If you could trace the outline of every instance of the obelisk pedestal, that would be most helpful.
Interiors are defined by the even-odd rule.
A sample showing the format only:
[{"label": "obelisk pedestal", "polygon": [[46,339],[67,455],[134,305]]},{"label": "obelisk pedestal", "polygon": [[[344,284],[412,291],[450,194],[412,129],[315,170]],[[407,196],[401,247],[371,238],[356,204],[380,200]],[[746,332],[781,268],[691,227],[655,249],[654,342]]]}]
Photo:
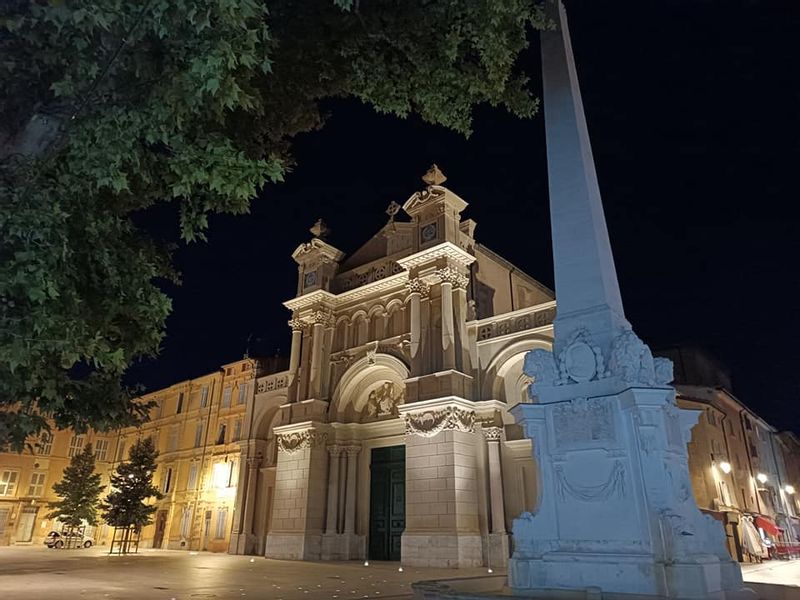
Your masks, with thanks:
[{"label": "obelisk pedestal", "polygon": [[636,336],[625,317],[600,196],[563,4],[547,1],[556,29],[542,32],[542,56],[549,184],[557,306],[554,351],[535,350],[526,355],[525,372],[533,378],[532,390],[539,403],[517,405],[511,411],[532,441],[540,475],[538,508],[534,514],[524,513],[513,522],[514,553],[509,563],[509,585],[516,593],[528,595],[545,590],[599,590],[605,598],[620,594],[672,598],[722,598],[742,592],[741,570],[728,554],[723,527],[696,507],[689,478],[686,446],[697,414],[676,407],[670,361],[653,358],[649,348]]}]

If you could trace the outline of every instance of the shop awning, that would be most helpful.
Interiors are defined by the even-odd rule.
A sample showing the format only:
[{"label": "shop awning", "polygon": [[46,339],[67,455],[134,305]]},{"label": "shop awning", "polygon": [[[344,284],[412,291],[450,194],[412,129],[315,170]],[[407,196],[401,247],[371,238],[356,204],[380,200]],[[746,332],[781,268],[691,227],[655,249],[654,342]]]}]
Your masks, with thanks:
[{"label": "shop awning", "polygon": [[755,517],[755,525],[763,529],[768,535],[773,536],[779,536],[782,530],[776,525],[774,521],[767,517],[759,515]]}]

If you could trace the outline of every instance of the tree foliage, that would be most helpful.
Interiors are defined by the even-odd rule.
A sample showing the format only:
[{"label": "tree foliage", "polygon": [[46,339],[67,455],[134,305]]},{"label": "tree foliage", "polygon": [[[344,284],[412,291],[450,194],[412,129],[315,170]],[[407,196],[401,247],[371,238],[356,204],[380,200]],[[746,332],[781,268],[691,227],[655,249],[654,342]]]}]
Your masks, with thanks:
[{"label": "tree foliage", "polygon": [[97,509],[100,495],[105,487],[101,485],[101,475],[95,472],[95,457],[91,444],[87,444],[80,453],[73,456],[69,465],[65,468],[62,480],[52,486],[60,498],[57,502],[49,503],[51,510],[47,518],[55,518],[68,527],[80,527],[84,521],[90,525],[97,525]]},{"label": "tree foliage", "polygon": [[101,507],[103,519],[110,525],[116,527],[133,527],[138,530],[151,522],[151,516],[156,510],[156,505],[146,503],[152,498],[159,499],[164,497],[153,484],[153,478],[156,468],[155,461],[158,455],[151,437],[135,442],[130,449],[128,461],[120,464],[111,477],[111,490]]},{"label": "tree foliage", "polygon": [[186,242],[203,238],[211,212],[244,213],[265,182],[280,182],[293,164],[290,144],[297,134],[317,129],[325,122],[320,103],[328,98],[356,97],[381,112],[404,117],[412,113],[469,135],[473,106],[488,102],[521,117],[530,117],[538,106],[515,64],[531,27],[541,27],[544,20],[535,0],[410,0],[404,3],[386,0],[140,0],[12,0],[0,8],[0,252],[0,444],[19,448],[52,420],[59,427],[102,429],[136,423],[146,412],[119,380],[133,360],[157,353],[171,303],[158,282],[177,279],[165,249],[134,225],[131,216],[159,202],[175,202],[179,206],[181,236]]}]

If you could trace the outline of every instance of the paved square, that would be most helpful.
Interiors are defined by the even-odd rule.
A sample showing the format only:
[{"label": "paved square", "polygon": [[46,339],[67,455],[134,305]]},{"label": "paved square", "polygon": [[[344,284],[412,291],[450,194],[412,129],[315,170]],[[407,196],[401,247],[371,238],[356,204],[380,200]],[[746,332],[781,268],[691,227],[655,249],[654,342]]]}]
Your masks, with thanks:
[{"label": "paved square", "polygon": [[36,547],[0,547],[0,597],[4,600],[40,600],[50,598],[57,600],[246,600],[250,599],[289,600],[351,600],[368,598],[397,600],[411,598],[411,582],[422,580],[485,575],[487,569],[430,569],[409,567],[398,573],[399,563],[372,563],[367,567],[355,562],[319,563],[267,560],[263,558],[222,554],[143,550],[139,555],[110,556],[102,549],[78,550],[54,550]]},{"label": "paved square", "polygon": [[[78,550],[53,550],[37,547],[0,547],[0,597],[4,600],[97,600],[316,600],[411,599],[411,582],[423,580],[472,577],[486,575],[486,569],[431,569],[410,567],[398,572],[399,563],[372,563],[367,567],[355,562],[322,562],[318,563],[268,560],[263,558],[222,554],[143,550],[139,555],[110,556],[102,549]],[[800,560],[774,561],[758,565],[743,565],[744,580],[800,586]]]}]

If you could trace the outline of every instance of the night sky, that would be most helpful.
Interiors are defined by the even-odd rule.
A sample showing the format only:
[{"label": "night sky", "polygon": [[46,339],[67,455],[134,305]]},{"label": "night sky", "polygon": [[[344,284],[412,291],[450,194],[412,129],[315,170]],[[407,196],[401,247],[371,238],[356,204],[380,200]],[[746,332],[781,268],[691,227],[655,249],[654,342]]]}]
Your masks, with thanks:
[{"label": "night sky", "polygon": [[[800,153],[800,51],[800,10],[793,1],[618,1],[574,0],[567,2],[573,42],[597,169],[627,315],[639,335],[654,348],[687,342],[706,348],[731,369],[735,394],[775,426],[800,431],[800,278],[797,265],[800,249],[797,182]],[[288,311],[280,304],[294,295],[298,268],[290,256],[299,243],[310,240],[309,227],[321,216],[333,231],[328,241],[350,254],[386,223],[385,209],[392,200],[401,203],[425,185],[418,178],[436,161],[448,177],[447,186],[471,204],[463,216],[477,220],[476,239],[547,285],[553,287],[549,224],[543,117],[521,122],[500,109],[478,108],[471,139],[412,118],[383,117],[355,100],[326,103],[331,115],[325,129],[298,138],[295,149],[298,164],[284,184],[266,187],[249,215],[212,217],[208,244],[181,245],[175,257],[184,285],[168,289],[175,303],[160,357],[133,367],[128,378],[154,389],[217,369],[221,364],[241,358],[250,340],[251,355],[289,354]],[[159,237],[177,238],[175,209],[161,206],[143,218],[148,228]],[[532,48],[520,59],[539,94],[538,38],[532,33]]]}]

